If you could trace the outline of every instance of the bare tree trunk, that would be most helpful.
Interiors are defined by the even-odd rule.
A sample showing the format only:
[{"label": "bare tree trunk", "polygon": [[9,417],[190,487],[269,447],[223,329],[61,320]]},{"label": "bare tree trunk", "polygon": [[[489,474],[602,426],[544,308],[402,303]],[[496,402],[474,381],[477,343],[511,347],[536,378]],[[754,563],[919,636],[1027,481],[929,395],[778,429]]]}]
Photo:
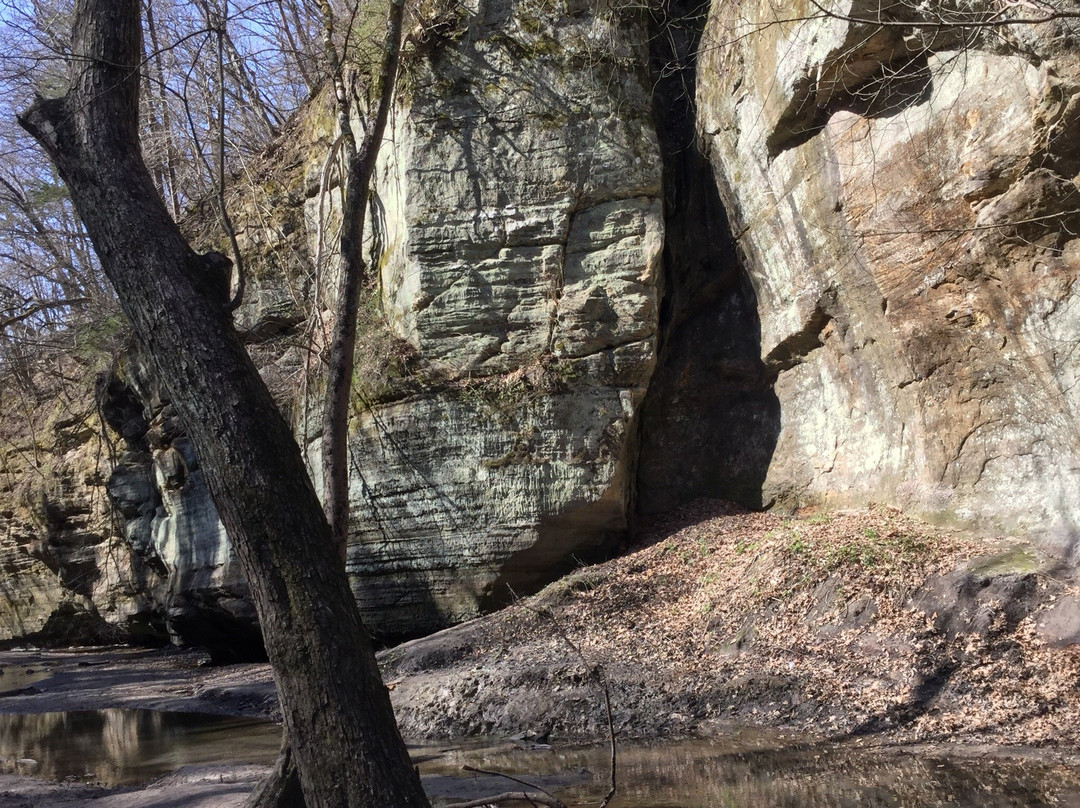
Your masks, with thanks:
[{"label": "bare tree trunk", "polygon": [[281,122],[276,113],[272,113],[265,102],[255,80],[245,67],[243,58],[238,51],[228,29],[229,18],[227,6],[222,6],[215,2],[212,6],[209,0],[197,0],[197,4],[203,12],[209,27],[215,29],[228,56],[227,71],[243,92],[245,99],[253,108],[261,124],[265,128],[267,136],[273,136],[278,132]]},{"label": "bare tree trunk", "polygon": [[[388,18],[383,61],[380,72],[379,103],[374,118],[369,121],[362,145],[358,150],[350,118],[350,101],[345,84],[341,59],[333,42],[334,28],[332,12],[328,3],[323,4],[326,60],[332,76],[337,100],[339,129],[348,167],[339,250],[341,271],[331,343],[322,435],[323,505],[330,524],[332,543],[344,568],[347,552],[349,503],[348,482],[348,419],[354,363],[356,328],[360,293],[366,270],[362,255],[362,240],[367,197],[392,102],[400,54],[404,0],[393,0]],[[296,766],[289,766],[290,754],[289,743],[287,739],[267,786],[249,798],[246,808],[295,808],[282,797],[295,790],[299,776]]]},{"label": "bare tree trunk", "polygon": [[346,558],[349,508],[348,489],[348,419],[355,354],[356,327],[361,290],[367,269],[362,252],[363,230],[371,181],[389,117],[400,57],[405,0],[391,0],[379,80],[377,111],[367,126],[362,145],[358,149],[350,120],[350,100],[345,84],[341,60],[334,45],[332,16],[328,2],[324,0],[325,42],[327,59],[337,98],[339,130],[344,141],[348,168],[339,249],[342,266],[330,350],[322,442],[323,500],[335,544],[343,563]]},{"label": "bare tree trunk", "polygon": [[264,806],[276,808],[306,808],[296,764],[288,738],[286,737],[273,771],[250,796],[246,804],[248,806]]},{"label": "bare tree trunk", "polygon": [[161,123],[163,137],[165,138],[166,160],[166,168],[168,176],[168,199],[173,217],[178,217],[181,208],[177,182],[176,167],[178,160],[174,140],[174,135],[168,101],[168,95],[165,87],[166,79],[153,11],[153,0],[146,0],[145,5],[147,28],[151,41],[152,61],[157,73],[156,79],[158,90],[157,94],[162,116]]},{"label": "bare tree trunk", "polygon": [[182,419],[201,462],[213,496],[252,590],[279,691],[286,728],[301,775],[305,801],[310,808],[425,808],[429,805],[395,725],[389,699],[317,496],[307,476],[299,448],[232,327],[221,282],[223,256],[195,254],[166,211],[141,157],[137,127],[141,36],[139,0],[77,0],[70,90],[63,99],[37,100],[19,119],[55,161],[143,349]]}]

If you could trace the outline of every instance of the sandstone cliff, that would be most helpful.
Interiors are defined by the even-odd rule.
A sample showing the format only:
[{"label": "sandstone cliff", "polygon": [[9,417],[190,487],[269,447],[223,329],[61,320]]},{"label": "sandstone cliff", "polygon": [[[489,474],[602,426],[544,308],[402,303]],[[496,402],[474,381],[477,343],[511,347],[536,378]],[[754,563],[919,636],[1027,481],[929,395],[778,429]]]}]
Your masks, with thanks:
[{"label": "sandstone cliff", "polygon": [[761,354],[779,402],[779,429],[762,496],[770,503],[888,501],[914,510],[1006,530],[1034,530],[1065,555],[1072,551],[1080,516],[1075,339],[1078,323],[1074,284],[1080,264],[1077,123],[1078,56],[1074,21],[978,27],[949,24],[958,19],[990,20],[991,9],[960,12],[943,3],[882,5],[857,0],[823,4],[714,4],[700,55],[698,101],[703,138],[756,293],[761,321]]},{"label": "sandstone cliff", "polygon": [[[1075,32],[1067,18],[1039,25],[954,25],[958,11],[932,5],[705,3],[671,0],[647,12],[635,4],[493,0],[445,9],[411,55],[380,167],[367,249],[377,271],[362,318],[351,444],[353,527],[347,563],[367,620],[383,638],[416,634],[468,618],[618,545],[638,513],[654,513],[703,496],[783,509],[877,501],[968,524],[1031,533],[1062,558],[1071,555],[1080,518],[1074,282],[1080,263]],[[152,634],[184,642],[225,642],[245,654],[258,644],[244,586],[184,435],[134,355],[101,382],[101,417],[119,437],[117,462],[91,458],[89,434],[55,451],[65,458],[64,530],[49,526],[50,498],[5,513],[0,639],[51,634],[77,612],[98,635]],[[253,277],[236,324],[314,461],[318,444],[317,368],[338,203],[331,104],[317,97],[232,200]],[[199,247],[214,247],[218,238],[197,216],[190,229]]]},{"label": "sandstone cliff", "polygon": [[475,616],[481,608],[533,587],[555,572],[613,547],[627,527],[637,415],[655,360],[664,225],[659,150],[651,120],[646,29],[641,19],[611,4],[569,3],[560,11],[542,2],[519,1],[477,4],[413,59],[379,181],[380,308],[390,332],[417,354],[408,378],[374,390],[364,383],[352,441],[354,532],[348,558],[358,597],[382,632],[406,632]]},{"label": "sandstone cliff", "polygon": [[[369,623],[380,637],[414,634],[471,617],[587,558],[611,551],[625,533],[630,511],[638,412],[655,361],[664,226],[659,148],[650,113],[646,19],[613,6],[571,3],[556,13],[544,2],[465,3],[411,54],[379,174],[369,246],[378,275],[362,318],[352,445],[354,526],[347,563]],[[338,176],[331,160],[333,109],[326,98],[316,98],[267,160],[258,179],[234,191],[240,243],[250,257],[253,277],[236,324],[315,461],[318,443],[317,368],[307,358],[323,344],[325,291],[336,268],[327,256],[338,214]],[[154,604],[161,623],[177,641],[213,642],[220,632],[250,636],[252,625],[243,586],[191,452],[159,394],[133,355],[105,385],[124,450],[106,488],[123,521],[121,548],[156,571]],[[202,249],[219,246],[211,227],[198,216],[189,228]],[[100,600],[87,605],[111,623],[116,617]]]}]

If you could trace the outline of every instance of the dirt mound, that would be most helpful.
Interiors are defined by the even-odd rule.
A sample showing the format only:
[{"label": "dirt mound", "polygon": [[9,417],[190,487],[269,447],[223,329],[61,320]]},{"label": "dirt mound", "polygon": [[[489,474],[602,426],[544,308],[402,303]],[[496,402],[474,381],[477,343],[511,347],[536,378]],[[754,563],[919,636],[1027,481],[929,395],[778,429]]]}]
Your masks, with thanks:
[{"label": "dirt mound", "polygon": [[636,546],[615,561],[582,569],[496,614],[387,651],[382,658],[403,732],[409,736],[528,733],[536,737],[604,734],[606,722],[596,671],[609,681],[617,729],[624,734],[647,736],[710,732],[730,723],[752,723],[841,736],[888,732],[905,741],[943,741],[1070,746],[1080,741],[1080,598],[1073,575],[1020,539],[989,540],[918,522],[886,507],[794,518],[743,512],[727,504],[703,501],[645,527]]}]

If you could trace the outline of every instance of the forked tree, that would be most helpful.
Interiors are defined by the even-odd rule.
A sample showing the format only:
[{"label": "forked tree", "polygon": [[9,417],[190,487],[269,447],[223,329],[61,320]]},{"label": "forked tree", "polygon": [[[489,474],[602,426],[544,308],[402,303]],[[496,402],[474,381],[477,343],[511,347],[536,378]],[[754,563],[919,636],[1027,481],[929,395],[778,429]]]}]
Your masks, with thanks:
[{"label": "forked tree", "polygon": [[196,254],[173,221],[141,156],[138,129],[139,92],[142,52],[139,0],[77,0],[67,92],[59,98],[38,98],[19,120],[49,154],[68,189],[139,343],[184,423],[250,586],[262,626],[306,803],[311,808],[373,808],[425,806],[429,805],[395,724],[392,709],[326,519],[293,436],[232,327],[220,254]]}]

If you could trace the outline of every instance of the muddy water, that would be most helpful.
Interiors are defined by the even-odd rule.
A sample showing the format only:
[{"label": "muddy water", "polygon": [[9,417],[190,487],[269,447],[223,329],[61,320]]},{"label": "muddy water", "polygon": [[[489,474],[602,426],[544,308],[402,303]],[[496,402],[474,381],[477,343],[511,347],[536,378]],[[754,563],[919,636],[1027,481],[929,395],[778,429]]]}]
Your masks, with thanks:
[{"label": "muddy water", "polygon": [[[611,808],[753,808],[817,806],[830,808],[966,806],[984,808],[1015,806],[1058,806],[1080,808],[1080,773],[1037,760],[1011,761],[919,753],[902,749],[862,749],[832,744],[808,744],[765,733],[740,731],[719,740],[645,745],[623,744],[619,747],[618,794]],[[106,710],[32,715],[0,715],[0,768],[51,780],[97,781],[110,786],[138,784],[190,764],[271,764],[280,743],[280,727],[267,721],[141,710]],[[416,746],[412,752],[435,805],[513,789],[516,785],[495,776],[464,773],[463,765],[520,776],[558,794],[569,805],[596,805],[607,789],[608,748],[524,749],[512,743],[487,741],[464,744]]]},{"label": "muddy water", "polygon": [[[1060,806],[1080,808],[1080,773],[1065,767],[1026,760],[1022,762],[951,757],[946,754],[918,754],[900,749],[860,749],[832,744],[815,745],[786,742],[757,733],[739,733],[722,740],[682,742],[651,746],[624,745],[619,749],[618,794],[610,808],[791,808],[813,806],[824,808],[931,808],[935,806],[995,808],[1010,806]],[[607,791],[608,751],[602,747],[569,751],[509,752],[482,750],[449,753],[435,763],[420,767],[423,772],[462,763],[529,777],[536,774],[586,772],[586,780],[557,790],[567,805],[596,805]],[[499,791],[513,785],[504,782]]]},{"label": "muddy water", "polygon": [[10,665],[0,669],[0,695],[16,693],[24,690],[34,684],[48,678],[52,674],[48,668],[38,665]]},{"label": "muddy water", "polygon": [[15,715],[0,715],[0,769],[50,780],[74,780],[114,786],[139,784],[189,764],[272,763],[280,746],[281,728],[270,721],[145,710],[111,709],[107,710]]}]

